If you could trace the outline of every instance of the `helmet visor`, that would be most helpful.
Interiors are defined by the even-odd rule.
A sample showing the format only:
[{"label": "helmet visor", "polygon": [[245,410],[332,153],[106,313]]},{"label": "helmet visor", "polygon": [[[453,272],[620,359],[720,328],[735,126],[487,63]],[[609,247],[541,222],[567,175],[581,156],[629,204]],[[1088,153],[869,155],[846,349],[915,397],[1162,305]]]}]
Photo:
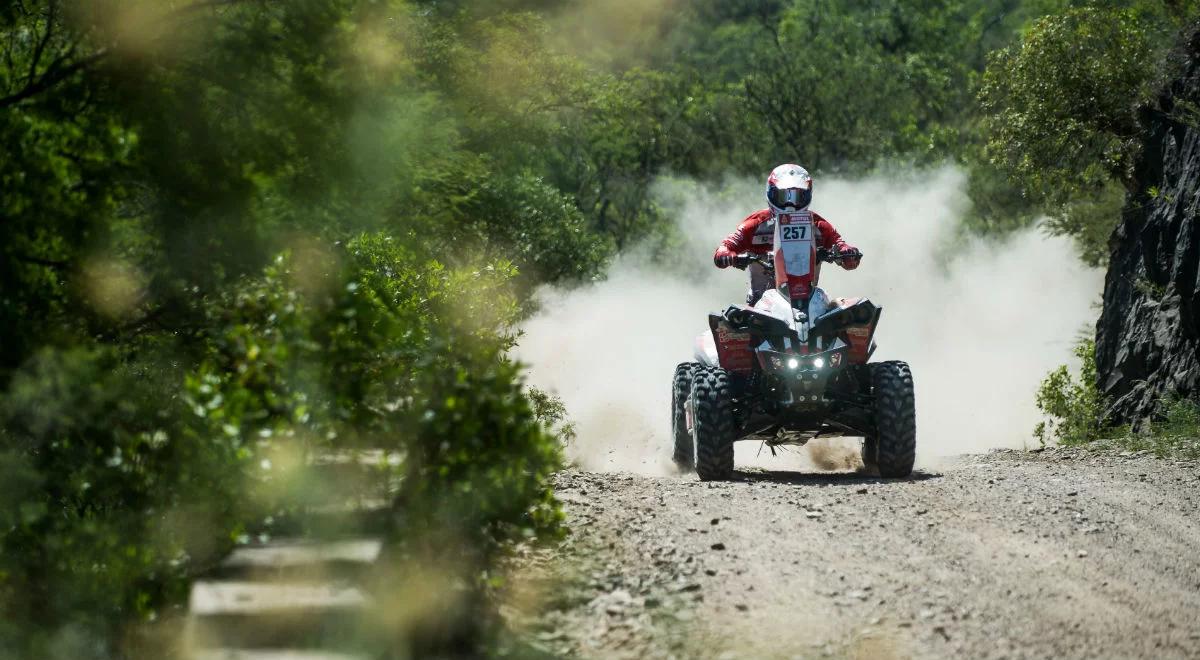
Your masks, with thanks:
[{"label": "helmet visor", "polygon": [[789,208],[796,209],[802,209],[808,206],[812,198],[812,192],[811,188],[804,188],[795,187],[791,188],[777,188],[773,190],[772,201],[773,205],[781,209]]}]

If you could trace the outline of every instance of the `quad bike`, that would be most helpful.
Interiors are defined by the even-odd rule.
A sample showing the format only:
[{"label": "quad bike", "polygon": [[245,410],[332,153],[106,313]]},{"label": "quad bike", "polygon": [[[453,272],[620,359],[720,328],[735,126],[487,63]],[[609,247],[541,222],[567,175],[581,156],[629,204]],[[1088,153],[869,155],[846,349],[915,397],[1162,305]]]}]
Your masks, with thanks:
[{"label": "quad bike", "polygon": [[734,474],[734,442],[748,440],[763,443],[773,451],[780,445],[803,445],[812,439],[844,436],[863,437],[862,463],[883,477],[905,477],[911,473],[915,457],[916,439],[913,381],[908,364],[898,361],[868,362],[875,349],[873,337],[882,309],[865,298],[831,300],[815,285],[821,262],[840,262],[847,254],[815,248],[811,213],[782,214],[776,221],[773,258],[746,254],[736,257],[740,269],[755,263],[773,277],[777,288],[767,290],[753,305],[730,306],[722,313],[709,314],[709,330],[698,337],[694,362],[680,363],[674,373],[672,407],[673,459],[682,468],[695,468],[701,480],[727,480]]}]

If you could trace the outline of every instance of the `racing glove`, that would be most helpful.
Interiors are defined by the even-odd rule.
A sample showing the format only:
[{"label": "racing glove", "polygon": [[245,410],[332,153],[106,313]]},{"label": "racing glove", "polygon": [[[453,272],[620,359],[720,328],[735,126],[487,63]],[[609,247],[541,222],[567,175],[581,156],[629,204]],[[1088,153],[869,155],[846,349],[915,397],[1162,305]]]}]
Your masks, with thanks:
[{"label": "racing glove", "polygon": [[841,261],[842,267],[846,270],[854,270],[859,266],[862,256],[862,252],[856,247],[847,244],[842,246],[840,252],[842,256]]},{"label": "racing glove", "polygon": [[716,249],[714,256],[714,264],[719,268],[726,268],[736,264],[736,253],[734,252],[724,245],[722,245]]}]

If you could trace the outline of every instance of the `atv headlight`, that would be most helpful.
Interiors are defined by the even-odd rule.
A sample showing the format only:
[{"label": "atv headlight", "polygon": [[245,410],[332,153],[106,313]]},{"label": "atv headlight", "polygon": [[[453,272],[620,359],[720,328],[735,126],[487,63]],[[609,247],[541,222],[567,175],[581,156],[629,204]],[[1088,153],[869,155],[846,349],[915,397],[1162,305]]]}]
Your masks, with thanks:
[{"label": "atv headlight", "polygon": [[798,368],[800,364],[799,360],[796,358],[789,358],[786,363],[788,368],[794,370]]},{"label": "atv headlight", "polygon": [[818,358],[813,359],[812,364],[813,367],[818,370],[824,368],[825,362],[823,358],[818,357]]}]

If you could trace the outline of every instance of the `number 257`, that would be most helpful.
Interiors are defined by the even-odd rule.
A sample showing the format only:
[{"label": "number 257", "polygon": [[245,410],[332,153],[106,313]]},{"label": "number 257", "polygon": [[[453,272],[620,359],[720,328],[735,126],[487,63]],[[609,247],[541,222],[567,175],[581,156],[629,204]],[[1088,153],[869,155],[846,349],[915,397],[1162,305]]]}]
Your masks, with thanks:
[{"label": "number 257", "polygon": [[807,236],[808,225],[799,225],[797,226],[788,226],[782,227],[782,240],[804,240]]}]

